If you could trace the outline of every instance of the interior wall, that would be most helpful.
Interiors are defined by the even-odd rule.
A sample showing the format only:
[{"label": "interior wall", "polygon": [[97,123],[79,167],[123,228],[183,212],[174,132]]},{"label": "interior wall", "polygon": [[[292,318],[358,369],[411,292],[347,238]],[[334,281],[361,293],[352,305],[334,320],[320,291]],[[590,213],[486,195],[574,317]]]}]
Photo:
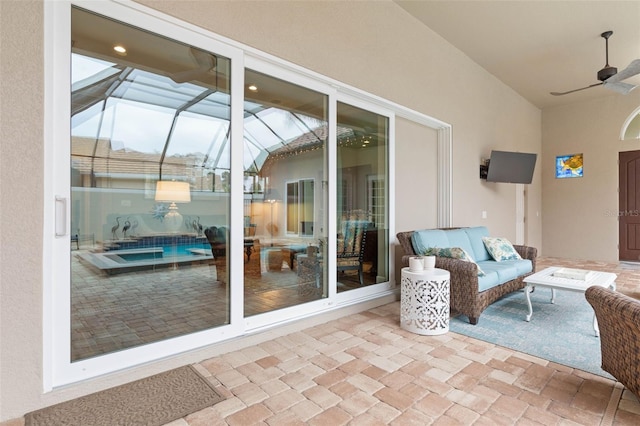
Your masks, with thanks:
[{"label": "interior wall", "polygon": [[[541,111],[392,2],[300,2],[290,1],[268,2],[216,2],[215,8],[208,8],[197,2],[178,2],[150,0],[137,1],[220,34],[441,120],[453,125],[453,226],[487,225],[491,233],[515,240],[515,184],[488,184],[479,179],[480,160],[489,156],[492,149],[541,153]],[[541,211],[540,171],[537,166],[533,184],[528,186],[528,210],[529,214]],[[528,244],[541,247],[541,218],[527,217]],[[412,196],[408,188],[399,187],[396,196],[397,204]],[[354,16],[362,23],[367,25],[354,25]],[[487,218],[482,220],[482,211],[487,211]],[[308,30],[317,27],[320,33]]]},{"label": "interior wall", "polygon": [[[626,95],[613,94],[607,98],[544,109],[543,114],[543,196],[543,238],[545,255],[565,258],[610,261],[618,261],[618,152],[640,150],[640,139],[620,141],[620,135],[624,122],[640,104],[640,90]],[[583,153],[584,167],[584,178],[555,179],[555,156]],[[590,90],[607,90],[602,87]]]},{"label": "interior wall", "polygon": [[398,117],[396,121],[395,157],[397,166],[395,186],[396,196],[396,206],[411,204],[412,208],[408,209],[395,208],[396,232],[407,231],[417,229],[432,228],[437,226],[438,201],[438,166],[437,161],[438,135],[436,130]]},{"label": "interior wall", "polygon": [[[161,11],[446,122],[453,125],[453,226],[486,224],[494,235],[515,238],[515,186],[482,183],[478,176],[480,159],[489,155],[491,149],[516,150],[539,153],[541,148],[541,112],[392,2],[251,2],[145,1],[140,2]],[[141,377],[149,373],[154,366],[144,366],[105,378],[92,380],[43,394],[42,315],[43,290],[42,285],[43,241],[53,236],[43,235],[44,213],[44,110],[43,95],[44,69],[43,0],[19,2],[0,2],[0,65],[2,72],[0,99],[2,155],[0,159],[0,183],[2,258],[0,274],[2,296],[0,300],[0,383],[0,421],[19,416],[34,409]],[[424,185],[416,171],[431,162],[419,162],[413,170],[403,163],[416,149],[409,143],[401,142],[398,147],[395,169],[398,175],[418,177],[414,180],[403,177],[396,186],[396,230],[433,226],[430,212],[412,206]],[[540,210],[540,173],[537,169],[528,202],[530,211]],[[530,223],[529,237],[531,244],[540,246],[541,230],[538,222]],[[165,366],[197,361],[191,353],[163,361]],[[486,220],[481,219],[482,210],[489,212]]]},{"label": "interior wall", "polygon": [[[396,118],[395,147],[396,177],[395,185],[396,201],[395,215],[396,232],[437,227],[438,205],[438,134],[436,130],[402,118]],[[400,246],[395,245],[395,282],[400,284],[403,252]],[[397,208],[397,206],[408,206],[412,208]],[[390,236],[393,242],[396,236]]]}]

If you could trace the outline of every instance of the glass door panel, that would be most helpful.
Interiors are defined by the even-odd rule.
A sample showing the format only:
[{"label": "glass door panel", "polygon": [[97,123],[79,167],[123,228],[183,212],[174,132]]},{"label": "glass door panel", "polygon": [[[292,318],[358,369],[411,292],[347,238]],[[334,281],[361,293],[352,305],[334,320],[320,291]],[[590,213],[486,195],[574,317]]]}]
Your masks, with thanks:
[{"label": "glass door panel", "polygon": [[78,361],[228,324],[230,320],[227,263],[226,259],[230,210],[229,178],[230,80],[230,59],[78,8],[72,8],[71,176],[71,361]]},{"label": "glass door panel", "polygon": [[251,200],[248,207],[249,221],[255,224],[256,234],[244,240],[254,248],[251,257],[245,257],[244,280],[245,316],[252,316],[327,297],[326,251],[326,218],[322,213],[322,207],[326,202],[326,194],[313,190],[315,182],[327,182],[326,140],[328,132],[327,95],[248,69],[245,72],[245,112],[244,129],[245,181],[260,182],[247,187],[251,192],[244,197]]},{"label": "glass door panel", "polygon": [[389,118],[385,116],[339,102],[337,108],[337,226],[338,233],[337,248],[337,291],[341,292],[371,285],[389,280],[389,196],[388,183],[389,179],[388,156]]}]

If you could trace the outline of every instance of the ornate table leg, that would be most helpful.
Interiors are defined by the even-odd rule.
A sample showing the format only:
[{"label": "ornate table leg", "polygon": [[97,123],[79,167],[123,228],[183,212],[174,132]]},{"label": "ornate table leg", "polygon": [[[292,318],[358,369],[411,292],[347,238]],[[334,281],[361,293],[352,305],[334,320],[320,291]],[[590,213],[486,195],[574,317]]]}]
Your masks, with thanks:
[{"label": "ornate table leg", "polygon": [[529,312],[526,316],[526,320],[528,323],[531,319],[533,313],[532,306],[530,298],[531,287],[528,283],[524,289],[525,293],[526,299]]}]

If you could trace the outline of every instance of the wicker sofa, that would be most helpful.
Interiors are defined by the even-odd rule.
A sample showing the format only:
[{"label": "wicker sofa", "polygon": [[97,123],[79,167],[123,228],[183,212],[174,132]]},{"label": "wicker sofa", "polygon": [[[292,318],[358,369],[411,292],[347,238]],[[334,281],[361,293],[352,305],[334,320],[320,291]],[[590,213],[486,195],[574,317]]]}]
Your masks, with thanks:
[{"label": "wicker sofa", "polygon": [[[512,245],[525,261],[531,267],[507,279],[500,279],[489,285],[482,285],[487,280],[478,277],[478,269],[474,263],[458,259],[436,256],[436,268],[444,269],[450,271],[450,307],[453,315],[465,315],[469,318],[469,322],[474,325],[478,322],[480,315],[488,306],[508,293],[524,288],[523,278],[535,271],[535,265],[537,254],[537,249],[533,247],[520,245]],[[465,248],[472,255],[478,256],[474,260],[482,260],[484,247],[480,235],[488,235],[488,230],[482,226],[473,228],[440,228],[440,230],[450,234],[456,246]],[[413,233],[422,231],[406,231],[397,233],[398,240],[404,252],[402,259],[403,266],[408,266],[409,257],[424,253],[416,253],[413,240]],[[459,230],[467,230],[472,237],[469,242],[464,241],[464,233]],[[477,264],[484,265],[491,263],[499,264],[504,262],[490,262],[484,261]]]},{"label": "wicker sofa", "polygon": [[585,297],[594,309],[600,331],[601,361],[602,369],[608,372],[627,388],[640,398],[640,301],[610,289],[597,286],[592,286],[586,290]]}]

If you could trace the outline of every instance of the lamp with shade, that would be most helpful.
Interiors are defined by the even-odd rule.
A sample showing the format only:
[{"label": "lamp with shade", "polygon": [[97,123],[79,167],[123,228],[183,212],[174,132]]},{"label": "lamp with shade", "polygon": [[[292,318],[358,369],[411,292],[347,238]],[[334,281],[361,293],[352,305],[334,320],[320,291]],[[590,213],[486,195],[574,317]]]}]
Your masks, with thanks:
[{"label": "lamp with shade", "polygon": [[170,202],[169,211],[164,217],[164,222],[165,226],[170,233],[176,233],[181,229],[183,222],[183,217],[178,211],[177,203],[188,203],[191,201],[190,192],[190,187],[188,182],[168,181],[158,181],[156,185],[155,201],[162,202]]}]

